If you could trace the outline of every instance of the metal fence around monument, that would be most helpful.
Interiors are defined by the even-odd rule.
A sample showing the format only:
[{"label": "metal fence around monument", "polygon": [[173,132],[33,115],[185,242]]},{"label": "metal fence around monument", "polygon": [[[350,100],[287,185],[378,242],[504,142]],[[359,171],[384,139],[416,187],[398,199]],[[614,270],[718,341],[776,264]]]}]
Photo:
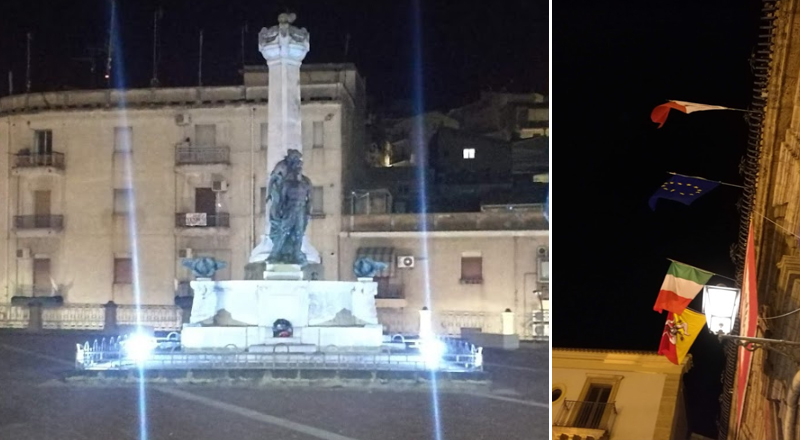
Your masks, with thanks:
[{"label": "metal fence around monument", "polygon": [[[174,333],[160,340],[163,346],[166,341],[166,348],[155,352],[145,361],[139,364],[127,359],[121,344],[126,336],[96,339],[76,346],[76,370],[130,370],[139,366],[151,370],[184,369],[282,369],[387,371],[423,371],[431,369],[429,361],[423,360],[418,352],[405,350],[399,351],[383,349],[379,352],[337,352],[335,346],[327,347],[328,352],[298,353],[289,352],[288,345],[276,345],[271,352],[249,352],[238,350],[181,351],[178,344],[172,343]],[[482,371],[483,359],[482,348],[454,338],[440,338],[448,348],[441,357],[436,369],[440,371]]]}]

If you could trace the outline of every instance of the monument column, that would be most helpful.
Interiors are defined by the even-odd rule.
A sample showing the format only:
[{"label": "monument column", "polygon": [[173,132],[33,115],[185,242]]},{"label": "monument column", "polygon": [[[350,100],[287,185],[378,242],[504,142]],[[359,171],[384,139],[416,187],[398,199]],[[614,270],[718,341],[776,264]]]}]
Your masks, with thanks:
[{"label": "monument column", "polygon": [[[296,18],[295,14],[282,13],[278,18],[278,25],[268,28],[262,28],[259,34],[258,49],[267,62],[269,73],[268,96],[268,121],[267,176],[266,188],[269,188],[269,175],[279,162],[285,158],[289,149],[294,149],[302,153],[303,148],[301,120],[300,66],[310,47],[310,37],[306,28],[298,28],[292,25]],[[250,263],[265,261],[272,249],[272,244],[269,237],[270,223],[267,218],[261,243],[251,252]],[[302,249],[310,263],[320,263],[320,256],[304,235]],[[270,212],[269,202],[266,207],[266,212]]]}]

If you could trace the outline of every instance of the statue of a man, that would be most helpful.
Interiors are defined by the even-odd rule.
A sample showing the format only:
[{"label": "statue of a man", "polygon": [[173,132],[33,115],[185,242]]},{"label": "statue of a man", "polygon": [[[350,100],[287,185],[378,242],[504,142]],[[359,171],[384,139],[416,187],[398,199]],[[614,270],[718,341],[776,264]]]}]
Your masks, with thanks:
[{"label": "statue of a man", "polygon": [[269,263],[296,264],[303,265],[307,264],[306,255],[301,251],[304,235],[310,218],[312,185],[310,180],[302,174],[302,155],[298,150],[290,149],[284,159],[277,164],[270,176],[268,201],[272,202],[269,210],[270,232],[270,238],[273,244],[272,250],[268,259]]}]

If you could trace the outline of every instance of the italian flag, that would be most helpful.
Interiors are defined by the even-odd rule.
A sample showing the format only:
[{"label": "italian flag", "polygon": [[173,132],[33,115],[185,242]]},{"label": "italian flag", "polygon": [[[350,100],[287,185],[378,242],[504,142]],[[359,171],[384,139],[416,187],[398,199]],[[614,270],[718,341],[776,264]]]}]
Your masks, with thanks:
[{"label": "italian flag", "polygon": [[656,302],[653,309],[658,312],[665,310],[679,314],[681,314],[702,289],[703,287],[714,274],[680,263],[672,262],[661,288]]},{"label": "italian flag", "polygon": [[651,119],[654,123],[658,123],[660,128],[663,126],[671,109],[677,110],[687,114],[698,111],[715,110],[737,110],[720,106],[693,103],[681,101],[670,101],[654,108],[654,109],[651,113]]}]

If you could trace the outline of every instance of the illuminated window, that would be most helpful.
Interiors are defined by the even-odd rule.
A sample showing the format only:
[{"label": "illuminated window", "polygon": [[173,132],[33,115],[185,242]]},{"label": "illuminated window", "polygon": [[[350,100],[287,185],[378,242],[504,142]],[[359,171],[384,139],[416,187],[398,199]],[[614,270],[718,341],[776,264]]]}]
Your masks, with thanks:
[{"label": "illuminated window", "polygon": [[463,151],[463,158],[466,159],[474,159],[475,157],[475,149],[473,148],[464,148]]}]

